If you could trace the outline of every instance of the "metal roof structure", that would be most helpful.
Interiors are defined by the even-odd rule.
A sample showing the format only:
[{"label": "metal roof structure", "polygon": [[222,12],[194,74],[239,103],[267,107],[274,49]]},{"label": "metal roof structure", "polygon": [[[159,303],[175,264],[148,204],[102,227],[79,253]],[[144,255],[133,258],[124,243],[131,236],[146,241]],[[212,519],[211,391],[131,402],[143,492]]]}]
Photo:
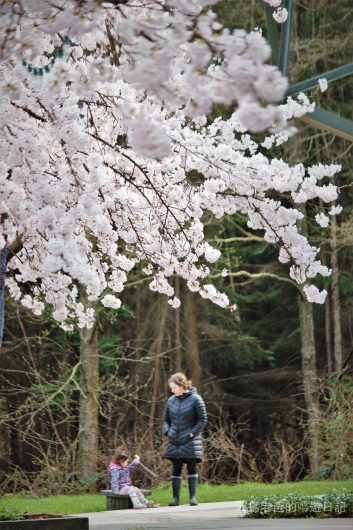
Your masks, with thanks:
[{"label": "metal roof structure", "polygon": [[[274,8],[265,2],[265,11],[268,34],[268,40],[272,48],[272,64],[277,65],[284,75],[288,77],[288,64],[292,23],[293,5],[293,0],[285,0],[284,6],[288,12],[287,21],[280,25],[273,19]],[[315,111],[304,115],[301,119],[309,123],[314,127],[326,130],[353,143],[353,121],[342,117],[332,112],[316,106]],[[353,75],[353,63],[350,63],[305,80],[290,85],[285,96],[292,96],[299,93],[305,91],[318,85],[318,79],[323,78],[330,82],[352,75]]]}]

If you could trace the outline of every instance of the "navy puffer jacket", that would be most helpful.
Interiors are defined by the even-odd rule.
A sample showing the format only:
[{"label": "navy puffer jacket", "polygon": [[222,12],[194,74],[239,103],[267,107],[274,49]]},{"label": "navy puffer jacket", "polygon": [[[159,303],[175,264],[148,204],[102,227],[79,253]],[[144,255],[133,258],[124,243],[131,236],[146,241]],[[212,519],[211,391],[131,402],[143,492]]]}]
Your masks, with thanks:
[{"label": "navy puffer jacket", "polygon": [[[168,443],[164,457],[169,459],[178,458],[196,458],[200,463],[202,460],[202,447],[201,432],[207,421],[207,414],[205,405],[203,400],[197,392],[196,388],[191,388],[179,396],[174,395],[169,398],[166,405],[164,413],[163,424],[164,433],[168,436]],[[194,436],[190,437],[191,432]]]}]

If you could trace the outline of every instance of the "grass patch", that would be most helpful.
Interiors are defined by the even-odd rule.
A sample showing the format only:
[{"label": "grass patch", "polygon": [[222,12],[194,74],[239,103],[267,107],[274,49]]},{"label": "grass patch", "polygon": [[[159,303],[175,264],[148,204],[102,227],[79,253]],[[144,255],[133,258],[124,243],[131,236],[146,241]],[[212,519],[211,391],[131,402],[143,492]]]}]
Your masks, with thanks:
[{"label": "grass patch", "polygon": [[82,494],[80,495],[61,495],[39,498],[35,498],[30,496],[6,495],[1,499],[1,505],[9,510],[12,509],[19,513],[27,513],[31,514],[38,513],[52,513],[66,515],[81,513],[96,512],[105,510],[105,498],[97,494]]},{"label": "grass patch", "polygon": [[8,509],[1,506],[0,509],[0,521],[15,520],[19,520],[20,518],[18,511],[12,508]]},{"label": "grass patch", "polygon": [[[289,494],[316,495],[322,495],[333,491],[340,492],[344,490],[353,491],[353,479],[342,481],[307,481],[277,484],[245,483],[234,485],[219,485],[199,484],[197,491],[197,497],[200,503],[242,500],[246,500],[253,496],[258,497],[276,495],[284,496]],[[34,498],[28,495],[21,496],[6,494],[1,500],[1,506],[9,510],[13,509],[20,513],[42,513],[75,514],[104,511],[106,506],[106,499],[98,494],[62,495],[39,498]],[[170,485],[154,489],[152,497],[155,502],[159,502],[163,506],[167,506],[172,497]],[[188,504],[188,488],[184,480],[181,492],[181,504]]]}]

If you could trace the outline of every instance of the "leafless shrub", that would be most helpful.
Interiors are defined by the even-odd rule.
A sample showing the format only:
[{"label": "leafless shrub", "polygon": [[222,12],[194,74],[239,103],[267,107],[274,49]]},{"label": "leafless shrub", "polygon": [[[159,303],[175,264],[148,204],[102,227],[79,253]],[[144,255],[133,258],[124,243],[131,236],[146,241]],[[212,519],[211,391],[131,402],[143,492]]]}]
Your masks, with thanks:
[{"label": "leafless shrub", "polygon": [[296,479],[305,466],[304,458],[306,453],[305,442],[299,439],[293,440],[289,443],[283,436],[277,435],[274,438],[265,440],[260,451],[257,456],[259,471],[263,481],[278,482],[285,482]]},{"label": "leafless shrub", "polygon": [[253,456],[240,438],[248,428],[246,422],[239,420],[237,424],[231,423],[226,426],[219,426],[210,430],[205,441],[205,450],[207,466],[203,466],[203,475],[208,481],[216,483],[225,482],[238,482],[246,480],[253,480],[256,472],[253,468]]}]

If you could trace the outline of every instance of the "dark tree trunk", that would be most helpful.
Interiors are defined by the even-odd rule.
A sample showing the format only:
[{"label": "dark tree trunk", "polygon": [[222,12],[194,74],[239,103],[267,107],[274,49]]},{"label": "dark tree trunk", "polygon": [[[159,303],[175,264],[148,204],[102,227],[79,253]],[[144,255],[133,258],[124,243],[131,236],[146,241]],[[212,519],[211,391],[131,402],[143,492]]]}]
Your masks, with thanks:
[{"label": "dark tree trunk", "polygon": [[[93,476],[97,471],[98,453],[98,403],[99,379],[98,329],[97,325],[90,329],[84,328],[80,330],[80,350],[81,372],[81,391],[79,421],[79,456],[81,476],[86,479]],[[95,485],[92,483],[91,490],[95,491]]]},{"label": "dark tree trunk", "polygon": [[[7,427],[5,423],[0,423],[0,480],[1,478],[2,471],[6,471],[8,469],[11,451],[10,435]],[[0,419],[8,415],[8,409],[6,400],[0,397]]]},{"label": "dark tree trunk", "polygon": [[149,433],[150,445],[151,451],[154,447],[155,420],[158,415],[159,418],[158,409],[158,399],[160,395],[161,383],[161,356],[165,335],[165,327],[168,308],[166,304],[166,298],[159,304],[159,308],[157,324],[157,334],[153,342],[150,350],[150,354],[155,356],[154,365],[153,387],[151,399],[149,423]]},{"label": "dark tree trunk", "polygon": [[301,329],[301,345],[302,361],[303,379],[304,393],[308,418],[309,438],[309,446],[310,466],[312,471],[317,470],[319,463],[318,444],[319,440],[318,423],[318,383],[316,365],[316,356],[314,332],[313,309],[312,304],[299,297],[300,331]]},{"label": "dark tree trunk", "polygon": [[186,328],[186,354],[189,373],[194,385],[198,387],[201,377],[201,372],[199,348],[198,341],[197,318],[197,308],[194,294],[188,290],[186,290],[185,297],[185,306]]},{"label": "dark tree trunk", "polygon": [[337,251],[337,225],[335,216],[332,216],[331,223],[331,257],[332,279],[332,293],[331,297],[332,301],[333,328],[334,346],[333,352],[334,364],[334,369],[337,371],[341,371],[342,367],[343,357],[342,341],[341,322],[340,297],[339,288],[339,269]]},{"label": "dark tree trunk", "polygon": [[330,299],[329,294],[325,301],[325,339],[326,349],[327,371],[330,375],[333,371],[333,356],[332,339],[332,335],[331,314]]},{"label": "dark tree trunk", "polygon": [[[176,372],[180,372],[182,368],[182,357],[181,342],[180,319],[180,308],[178,308],[174,310],[175,312],[175,366]],[[177,276],[175,279],[175,296],[180,299],[180,280]]]}]

